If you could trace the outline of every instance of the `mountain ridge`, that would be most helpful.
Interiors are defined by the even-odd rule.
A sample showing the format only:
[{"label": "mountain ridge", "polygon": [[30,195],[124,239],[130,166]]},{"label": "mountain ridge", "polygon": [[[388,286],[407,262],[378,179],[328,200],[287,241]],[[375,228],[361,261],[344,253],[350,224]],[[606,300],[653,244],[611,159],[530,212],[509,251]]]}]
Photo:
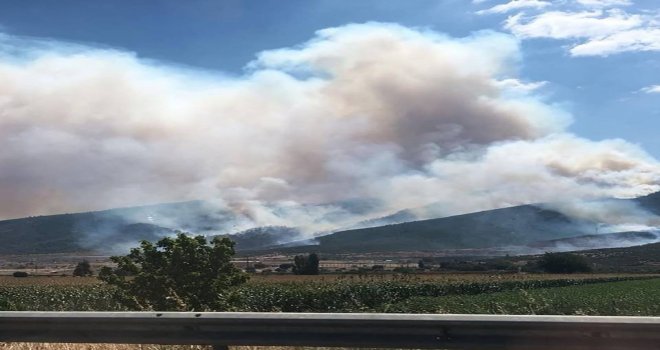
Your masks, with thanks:
[{"label": "mountain ridge", "polygon": [[[409,221],[381,226],[340,230],[319,237],[305,237],[297,228],[284,226],[254,227],[242,231],[236,228],[246,225],[239,216],[227,210],[212,208],[205,201],[186,201],[153,205],[119,208],[80,213],[38,216],[0,221],[0,254],[65,253],[88,251],[111,253],[120,252],[143,239],[153,241],[172,234],[177,229],[197,233],[229,235],[237,242],[236,251],[274,250],[288,248],[295,244],[306,245],[309,250],[340,252],[409,251],[448,249],[480,248],[513,245],[524,245],[539,241],[559,240],[592,234],[599,228],[597,221],[564,214],[546,204],[530,204],[437,218]],[[656,216],[660,213],[660,192],[633,199],[621,199],[622,203],[631,203],[644,209]],[[384,217],[360,221],[355,226],[384,223],[388,220],[409,220],[416,216],[410,208]],[[358,208],[363,211],[376,204],[358,200]],[[318,244],[309,246],[311,238]]]}]

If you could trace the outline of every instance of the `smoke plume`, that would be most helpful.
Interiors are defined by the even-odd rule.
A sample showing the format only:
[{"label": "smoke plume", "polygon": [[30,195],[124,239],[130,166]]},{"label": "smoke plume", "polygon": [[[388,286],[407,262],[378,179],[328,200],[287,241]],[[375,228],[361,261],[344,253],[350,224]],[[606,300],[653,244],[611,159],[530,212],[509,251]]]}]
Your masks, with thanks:
[{"label": "smoke plume", "polygon": [[[187,68],[141,59],[128,52],[3,35],[0,43],[0,218],[67,212],[190,199],[211,199],[261,225],[291,225],[323,230],[344,225],[362,214],[335,204],[360,197],[376,201],[369,215],[379,215],[435,203],[439,216],[525,203],[581,198],[628,197],[660,190],[660,164],[640,147],[622,140],[592,141],[567,132],[572,116],[537,93],[545,83],[521,81],[517,71],[522,59],[518,41],[509,35],[483,31],[464,38],[453,38],[433,31],[407,28],[396,24],[366,23],[323,29],[302,45],[259,53],[240,76]],[[332,203],[313,208],[314,203]]]}]

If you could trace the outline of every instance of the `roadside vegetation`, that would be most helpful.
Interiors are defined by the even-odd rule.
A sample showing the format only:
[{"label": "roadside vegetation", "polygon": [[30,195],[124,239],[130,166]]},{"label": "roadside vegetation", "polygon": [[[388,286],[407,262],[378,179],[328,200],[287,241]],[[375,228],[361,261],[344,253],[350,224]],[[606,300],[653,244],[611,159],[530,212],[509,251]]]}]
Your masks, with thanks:
[{"label": "roadside vegetation", "polygon": [[190,236],[179,231],[175,238],[164,238],[153,244],[144,240],[140,247],[131,249],[127,256],[116,256],[111,258],[116,265],[114,268],[104,267],[98,277],[108,284],[116,300],[128,309],[137,310],[205,311],[229,309],[226,298],[231,286],[237,286],[247,281],[248,276],[230,262],[234,252],[234,243],[227,238],[215,237],[209,244],[204,236]]}]

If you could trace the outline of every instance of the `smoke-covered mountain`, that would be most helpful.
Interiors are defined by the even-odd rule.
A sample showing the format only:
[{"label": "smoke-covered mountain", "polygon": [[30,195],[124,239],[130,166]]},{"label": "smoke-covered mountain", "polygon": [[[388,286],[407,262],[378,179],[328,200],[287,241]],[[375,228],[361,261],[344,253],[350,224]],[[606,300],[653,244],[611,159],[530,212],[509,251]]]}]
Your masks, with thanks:
[{"label": "smoke-covered mountain", "polygon": [[289,242],[295,242],[303,238],[302,234],[298,229],[282,226],[268,226],[264,227],[258,227],[246,230],[235,234],[227,235],[219,235],[222,237],[227,237],[231,239],[235,242],[235,249],[238,251],[246,251],[264,249],[275,246],[285,245]]},{"label": "smoke-covered mountain", "polygon": [[32,217],[0,221],[0,254],[55,253],[88,251],[107,252],[125,251],[128,246],[132,246],[141,240],[156,240],[172,234],[175,229],[190,230],[218,229],[226,227],[236,220],[227,212],[208,212],[205,202],[197,201],[186,202],[124,208],[93,212]]},{"label": "smoke-covered mountain", "polygon": [[[327,229],[330,223],[337,223],[335,227],[347,224],[352,217],[362,217],[378,207],[378,202],[357,199],[337,203],[290,208],[285,204],[262,205],[263,213],[256,213],[238,208],[228,208],[217,203],[202,201],[193,201],[123,208],[92,212],[31,217],[0,221],[0,254],[55,253],[89,251],[108,253],[125,252],[129,247],[134,246],[141,240],[155,241],[165,236],[172,235],[176,230],[207,235],[232,234],[232,238],[237,242],[237,249],[257,249],[298,240],[305,238],[299,228],[294,228],[283,225],[272,225],[260,226],[260,221],[281,223],[300,222],[314,228]],[[258,218],[265,215],[266,219]]]},{"label": "smoke-covered mountain", "polygon": [[315,214],[320,227],[329,227],[328,223],[337,222],[337,227],[352,227],[335,233],[309,232],[295,226],[281,225],[260,226],[253,220],[254,214],[221,207],[209,202],[195,201],[116,209],[94,212],[34,217],[0,221],[0,254],[51,253],[91,251],[105,253],[121,252],[141,240],[156,240],[179,230],[209,235],[228,234],[237,242],[236,250],[247,251],[281,249],[295,245],[309,245],[313,239],[315,246],[307,249],[329,252],[366,252],[425,251],[512,246],[525,246],[533,248],[572,246],[581,249],[628,246],[648,243],[655,240],[654,227],[660,226],[660,192],[630,200],[613,200],[524,205],[440,218],[418,220],[433,211],[433,207],[403,210],[388,216],[350,222],[347,218],[367,217],[379,204],[368,200],[358,200],[319,206],[308,206],[291,214],[286,207],[271,206],[269,214],[292,217]]},{"label": "smoke-covered mountain", "polygon": [[541,240],[565,238],[582,235],[593,231],[594,224],[585,220],[575,219],[556,211],[532,205],[519,206],[480,212],[435,219],[416,221],[377,227],[342,231],[317,238],[319,250],[335,252],[388,251],[428,251],[446,249],[480,248],[529,243]]},{"label": "smoke-covered mountain", "polygon": [[[358,223],[356,229],[344,230],[316,238],[317,245],[290,249],[291,243],[285,247],[272,247],[273,250],[284,249],[291,251],[312,250],[331,253],[352,252],[435,251],[445,250],[504,247],[499,251],[523,254],[543,250],[554,251],[577,250],[631,246],[658,242],[657,228],[660,224],[660,192],[633,199],[611,199],[525,205],[433,219],[415,221],[419,214],[424,215],[435,210],[433,205],[422,208],[404,210],[391,215]],[[386,224],[382,226],[369,227],[373,224]],[[625,231],[631,228],[639,231]]]},{"label": "smoke-covered mountain", "polygon": [[530,250],[534,250],[538,253],[546,252],[571,251],[575,251],[591,249],[597,249],[614,248],[635,246],[660,242],[660,231],[633,231],[631,232],[621,232],[598,234],[593,234],[567,238],[534,242],[524,247]]},{"label": "smoke-covered mountain", "polygon": [[656,215],[660,215],[660,192],[656,192],[651,194],[633,199],[631,201],[635,202],[642,208]]},{"label": "smoke-covered mountain", "polygon": [[660,243],[652,243],[641,245],[628,247],[599,249],[582,251],[579,254],[586,257],[593,263],[595,271],[600,272],[609,272],[646,273],[653,272],[658,273],[660,270]]},{"label": "smoke-covered mountain", "polygon": [[[573,253],[586,257],[592,265],[594,272],[607,273],[656,273],[660,272],[660,242],[639,245],[613,248],[586,249]],[[514,262],[523,263],[533,262],[539,258],[544,252],[533,252],[514,257],[510,257],[510,261]],[[500,260],[501,256],[494,259]]]}]

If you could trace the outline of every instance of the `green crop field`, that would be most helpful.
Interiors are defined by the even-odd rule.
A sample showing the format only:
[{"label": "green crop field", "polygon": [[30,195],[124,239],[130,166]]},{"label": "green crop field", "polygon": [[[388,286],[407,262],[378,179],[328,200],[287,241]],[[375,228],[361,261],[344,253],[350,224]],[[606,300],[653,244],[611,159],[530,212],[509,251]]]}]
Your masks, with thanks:
[{"label": "green crop field", "polygon": [[[354,312],[535,314],[598,315],[637,315],[660,316],[660,278],[656,275],[510,275],[498,276],[473,274],[464,279],[459,276],[445,276],[448,278],[382,277],[309,279],[257,280],[229,290],[227,295],[231,311]],[[114,300],[111,288],[92,279],[33,278],[0,285],[0,310],[87,311],[113,311],[126,310]],[[11,350],[179,350],[183,349],[204,350],[211,347],[194,346],[125,345],[117,344],[68,344],[0,343],[1,348]],[[256,350],[260,347],[231,347],[235,349]]]},{"label": "green crop field", "polygon": [[[369,278],[287,281],[255,281],[227,290],[228,310],[235,311],[327,312],[417,312],[538,314],[543,313],[574,314],[660,314],[660,292],[660,280],[657,276],[569,275],[542,275],[504,276],[498,277],[473,275],[468,279],[431,279],[403,277],[399,278]],[[62,284],[60,279],[34,279],[39,284],[29,285],[25,279],[18,285],[0,285],[0,310],[70,311],[112,311],[125,309],[113,299],[112,289],[104,284],[92,283],[92,279],[70,285]]]},{"label": "green crop field", "polygon": [[122,310],[121,306],[114,300],[110,289],[103,285],[98,284],[96,285],[62,285],[4,286],[0,287],[0,310],[11,311],[117,311]]},{"label": "green crop field", "polygon": [[236,311],[263,311],[300,312],[373,312],[385,309],[389,306],[416,297],[434,297],[452,295],[478,295],[504,291],[527,290],[568,286],[577,286],[638,279],[658,278],[653,276],[607,277],[592,276],[587,278],[502,280],[498,281],[488,280],[480,280],[454,281],[442,283],[426,280],[383,280],[319,282],[295,283],[266,283],[250,284],[234,289],[232,296],[232,304]]},{"label": "green crop field", "polygon": [[387,307],[382,310],[389,312],[424,313],[465,313],[488,314],[528,314],[587,315],[660,316],[660,279],[650,279],[646,280],[634,280],[550,288],[528,289],[522,289],[493,293],[474,295],[455,295],[439,297],[414,297]]}]

